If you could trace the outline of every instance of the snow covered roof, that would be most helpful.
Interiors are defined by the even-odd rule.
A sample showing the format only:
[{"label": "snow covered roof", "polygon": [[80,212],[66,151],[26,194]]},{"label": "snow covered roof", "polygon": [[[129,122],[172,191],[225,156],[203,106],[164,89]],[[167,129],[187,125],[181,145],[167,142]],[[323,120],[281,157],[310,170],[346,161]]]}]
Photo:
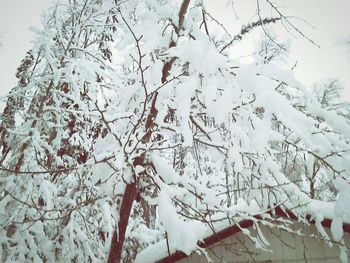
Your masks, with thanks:
[{"label": "snow covered roof", "polygon": [[[322,227],[331,228],[332,232],[333,238],[337,239],[336,236],[343,235],[343,233],[350,233],[350,222],[347,220],[340,221],[343,232],[340,230],[337,218],[334,213],[334,203],[330,202],[324,202],[316,200],[312,200],[307,209],[308,213],[305,217],[305,224],[315,224],[321,235],[323,235]],[[207,236],[197,243],[199,248],[207,248],[247,228],[251,227],[254,223],[254,219],[259,220],[265,219],[269,217],[272,219],[282,218],[294,221],[300,221],[300,217],[297,217],[292,211],[285,210],[280,207],[277,207],[263,214],[253,216],[253,219],[243,219],[237,224],[227,226],[213,234]],[[138,255],[135,262],[150,262],[167,263],[174,262],[187,257],[190,256],[181,251],[170,251],[170,256],[166,240],[163,240],[148,247]]]}]

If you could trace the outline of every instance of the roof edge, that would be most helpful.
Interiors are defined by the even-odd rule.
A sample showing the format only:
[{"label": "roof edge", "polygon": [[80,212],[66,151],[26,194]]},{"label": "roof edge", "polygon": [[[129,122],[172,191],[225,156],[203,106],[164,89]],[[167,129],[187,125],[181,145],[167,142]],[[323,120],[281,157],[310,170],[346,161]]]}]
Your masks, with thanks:
[{"label": "roof edge", "polygon": [[[202,241],[198,242],[198,246],[202,248],[206,248],[224,239],[241,231],[242,228],[248,228],[252,226],[254,222],[249,219],[245,219],[238,223],[239,225],[230,226],[220,231],[209,236]],[[277,207],[267,213],[278,218],[279,217],[291,219],[297,222],[298,218],[293,212],[288,210],[284,210],[279,207]],[[156,262],[159,263],[171,263],[184,258],[190,257],[181,251],[176,251],[176,252]],[[321,222],[323,227],[329,228],[331,227],[332,219],[326,218]],[[343,231],[350,234],[350,224],[346,223],[343,223]],[[310,214],[306,214],[306,218],[310,225],[316,223]],[[257,215],[253,218],[259,219],[263,219],[261,215]]]}]

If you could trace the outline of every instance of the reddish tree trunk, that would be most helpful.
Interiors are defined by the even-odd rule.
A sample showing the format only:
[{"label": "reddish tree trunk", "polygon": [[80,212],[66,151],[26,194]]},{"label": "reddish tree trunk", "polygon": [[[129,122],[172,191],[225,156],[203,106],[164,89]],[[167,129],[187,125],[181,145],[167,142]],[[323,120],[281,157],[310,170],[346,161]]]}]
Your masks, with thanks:
[{"label": "reddish tree trunk", "polygon": [[129,184],[127,183],[120,210],[120,216],[118,224],[118,230],[113,232],[112,240],[108,258],[108,263],[115,263],[120,262],[121,258],[122,249],[125,238],[125,234],[133,202],[135,198],[137,191],[137,187],[135,182]]},{"label": "reddish tree trunk", "polygon": [[[137,181],[127,184],[121,205],[118,226],[118,230],[114,230],[113,234],[108,259],[108,263],[119,263],[121,260],[123,246],[125,239],[125,234],[131,212],[132,206],[137,194]],[[158,111],[155,107],[158,93],[156,92],[154,95],[151,108],[145,124],[146,132],[146,136],[142,140],[143,143],[148,143],[151,137],[152,128],[156,119]],[[187,11],[189,4],[190,0],[183,0],[179,14],[179,23],[176,34],[183,28],[184,17]],[[175,59],[176,58],[172,58],[168,63],[164,63],[162,71],[162,83],[165,83]],[[142,156],[136,160],[137,165],[143,165],[145,157],[143,154]],[[169,47],[177,46],[175,42],[171,42]]]}]

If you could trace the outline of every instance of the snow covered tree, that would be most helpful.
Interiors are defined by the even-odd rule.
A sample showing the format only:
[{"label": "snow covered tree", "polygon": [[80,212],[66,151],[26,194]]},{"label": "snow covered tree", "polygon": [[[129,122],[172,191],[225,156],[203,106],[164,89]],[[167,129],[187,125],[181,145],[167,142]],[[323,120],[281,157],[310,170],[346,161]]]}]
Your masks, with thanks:
[{"label": "snow covered tree", "polygon": [[[2,261],[72,262],[98,262],[106,259],[110,262],[131,262],[141,250],[165,237],[170,251],[179,250],[188,254],[195,250],[203,229],[210,228],[215,231],[214,223],[223,221],[236,222],[237,218],[248,218],[277,206],[292,210],[302,218],[306,214],[310,198],[302,189],[303,185],[293,181],[292,174],[300,178],[311,157],[326,175],[345,183],[340,191],[347,191],[350,157],[348,152],[350,128],[349,121],[338,113],[325,108],[294,85],[293,75],[267,63],[241,65],[230,57],[230,49],[253,29],[288,19],[276,11],[276,17],[261,17],[256,21],[243,26],[236,36],[230,37],[220,25],[207,11],[202,1],[167,1],[157,0],[135,1],[89,0],[82,1],[68,0],[58,2],[47,14],[43,22],[44,30],[38,31],[34,46],[27,54],[17,71],[18,84],[7,97],[5,109],[1,116],[0,201],[0,237]],[[343,210],[339,210],[339,218],[350,216]]]},{"label": "snow covered tree", "polygon": [[320,103],[321,107],[330,111],[335,111],[339,115],[341,115],[345,118],[350,119],[350,103],[342,99],[342,94],[343,88],[340,82],[336,79],[328,79],[324,81],[316,84],[313,89],[313,97]]}]

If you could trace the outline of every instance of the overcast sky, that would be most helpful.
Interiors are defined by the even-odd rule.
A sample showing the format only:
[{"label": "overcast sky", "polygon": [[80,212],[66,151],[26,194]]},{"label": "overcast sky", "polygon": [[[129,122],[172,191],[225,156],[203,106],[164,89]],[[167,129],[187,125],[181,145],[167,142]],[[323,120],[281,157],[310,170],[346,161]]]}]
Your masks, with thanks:
[{"label": "overcast sky", "polygon": [[[297,19],[292,20],[303,32],[321,46],[319,49],[301,37],[296,35],[293,41],[289,58],[289,65],[299,62],[295,70],[296,77],[309,88],[317,81],[330,77],[338,78],[343,83],[346,97],[350,100],[350,57],[349,46],[341,45],[346,36],[350,36],[350,0],[284,0],[281,9],[287,16],[294,16],[305,19],[316,28],[313,29]],[[32,45],[33,33],[28,30],[30,26],[40,27],[41,15],[44,9],[49,8],[51,0],[0,0],[0,38],[2,38],[3,45],[0,49],[0,96],[4,96],[15,84],[16,80],[14,74],[21,60]],[[236,15],[231,7],[226,5],[229,0],[206,0],[208,10],[221,20],[234,33],[238,31],[242,21],[254,21],[256,10],[256,0],[233,0]],[[255,42],[246,40],[239,49],[243,56],[249,54]],[[277,28],[277,33],[284,37],[294,37],[281,29]],[[261,4],[266,1],[260,0]]]}]

